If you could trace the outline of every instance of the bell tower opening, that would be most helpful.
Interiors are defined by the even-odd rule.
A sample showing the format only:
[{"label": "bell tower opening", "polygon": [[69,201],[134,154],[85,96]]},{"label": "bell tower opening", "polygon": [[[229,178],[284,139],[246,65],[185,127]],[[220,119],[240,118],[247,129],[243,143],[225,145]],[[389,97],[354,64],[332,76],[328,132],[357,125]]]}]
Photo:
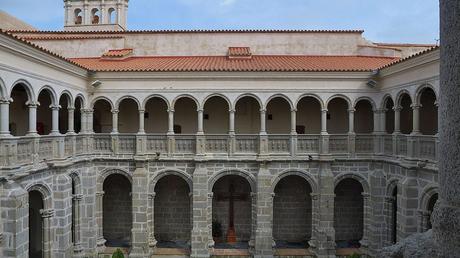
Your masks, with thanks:
[{"label": "bell tower opening", "polygon": [[65,14],[64,31],[123,31],[127,29],[126,24],[128,5],[129,0],[91,0],[93,1],[85,0],[64,0]]}]

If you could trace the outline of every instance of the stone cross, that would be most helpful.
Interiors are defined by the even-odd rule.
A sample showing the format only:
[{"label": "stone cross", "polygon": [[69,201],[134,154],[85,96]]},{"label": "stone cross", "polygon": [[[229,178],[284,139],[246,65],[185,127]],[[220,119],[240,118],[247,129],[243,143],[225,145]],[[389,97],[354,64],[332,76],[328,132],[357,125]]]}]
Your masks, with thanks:
[{"label": "stone cross", "polygon": [[236,234],[234,226],[234,201],[237,200],[246,200],[247,198],[247,194],[245,193],[235,193],[235,189],[234,184],[235,183],[231,182],[229,188],[229,190],[228,194],[219,194],[217,200],[220,201],[224,201],[228,200],[229,202],[229,223],[227,231],[227,242],[230,243],[235,243],[236,241]]}]

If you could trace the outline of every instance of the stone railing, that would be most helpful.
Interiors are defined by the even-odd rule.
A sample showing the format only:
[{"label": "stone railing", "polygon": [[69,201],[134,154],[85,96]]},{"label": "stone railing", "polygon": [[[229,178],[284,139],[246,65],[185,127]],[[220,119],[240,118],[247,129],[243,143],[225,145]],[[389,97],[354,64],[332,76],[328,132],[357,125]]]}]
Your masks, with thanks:
[{"label": "stone railing", "polygon": [[152,158],[177,159],[213,158],[236,159],[294,159],[301,160],[324,157],[331,158],[382,158],[416,163],[420,161],[436,164],[438,152],[438,136],[411,135],[395,134],[391,135],[383,134],[342,134],[320,135],[297,135],[293,134],[277,135],[176,135],[142,134],[89,134],[73,135],[14,137],[0,139],[0,167],[12,169],[45,161],[50,162],[64,160],[71,158],[99,156],[143,156]]}]

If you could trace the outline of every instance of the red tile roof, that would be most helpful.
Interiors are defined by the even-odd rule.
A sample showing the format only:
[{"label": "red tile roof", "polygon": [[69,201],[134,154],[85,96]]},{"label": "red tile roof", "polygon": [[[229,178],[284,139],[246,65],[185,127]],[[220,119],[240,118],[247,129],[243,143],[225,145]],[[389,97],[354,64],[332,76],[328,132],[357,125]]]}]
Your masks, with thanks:
[{"label": "red tile roof", "polygon": [[248,59],[230,59],[225,56],[162,56],[140,57],[131,57],[121,60],[109,60],[102,58],[75,58],[71,60],[93,71],[120,72],[335,72],[360,72],[371,71],[390,63],[397,61],[399,58],[387,57],[355,56],[279,56],[255,55]]},{"label": "red tile roof", "polygon": [[387,68],[394,65],[401,63],[414,58],[431,52],[436,50],[440,49],[440,46],[435,46],[431,48],[430,48],[412,55],[405,58],[395,60],[392,62],[386,64],[378,68],[379,70],[382,69]]},{"label": "red tile roof", "polygon": [[133,49],[128,48],[126,49],[115,49],[109,50],[105,53],[101,56],[103,57],[110,58],[119,58],[126,57],[132,54],[133,53]]},{"label": "red tile roof", "polygon": [[252,56],[251,49],[248,47],[229,47],[228,52],[228,57],[231,58],[251,58]]}]

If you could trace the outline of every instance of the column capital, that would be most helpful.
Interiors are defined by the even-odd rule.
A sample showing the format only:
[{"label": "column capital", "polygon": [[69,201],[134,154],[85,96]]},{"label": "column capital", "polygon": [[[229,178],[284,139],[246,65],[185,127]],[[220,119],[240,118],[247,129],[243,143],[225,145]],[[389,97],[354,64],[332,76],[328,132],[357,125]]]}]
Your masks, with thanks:
[{"label": "column capital", "polygon": [[49,218],[53,217],[55,212],[54,209],[42,209],[41,208],[40,213],[43,219],[44,218]]},{"label": "column capital", "polygon": [[326,108],[324,108],[322,109],[321,110],[322,113],[327,113],[328,111],[328,109]]},{"label": "column capital", "polygon": [[71,111],[75,111],[75,107],[69,107],[66,109],[70,112]]},{"label": "column capital", "polygon": [[197,112],[202,112],[203,114],[204,110],[203,108],[199,108],[198,107]]},{"label": "column capital", "polygon": [[291,111],[292,112],[297,112],[297,109],[296,108],[292,108]]},{"label": "column capital", "polygon": [[148,195],[148,199],[151,200],[153,200],[156,196],[156,192],[152,192],[154,193],[149,193]]},{"label": "column capital", "polygon": [[119,110],[117,109],[112,109],[111,112],[113,114],[118,114],[119,112]]},{"label": "column capital", "polygon": [[9,104],[14,101],[12,100],[14,99],[9,98],[1,97],[0,100],[0,104]]},{"label": "column capital", "polygon": [[143,109],[139,109],[138,112],[140,113],[144,113],[147,112]]},{"label": "column capital", "polygon": [[229,109],[229,113],[236,113],[236,110],[234,109]]},{"label": "column capital", "polygon": [[319,194],[317,193],[310,193],[310,195],[313,201],[314,200],[318,200],[319,198]]},{"label": "column capital", "polygon": [[25,104],[30,108],[38,108],[36,107],[40,106],[40,104],[37,100],[37,102],[33,101],[27,101]]},{"label": "column capital", "polygon": [[103,191],[99,191],[101,192],[96,192],[96,196],[98,197],[102,197],[103,196],[105,192]]},{"label": "column capital", "polygon": [[402,108],[401,106],[394,106],[393,109],[394,110],[392,111],[399,112],[403,109]]},{"label": "column capital", "polygon": [[260,111],[259,109],[260,113],[266,113],[267,112],[266,109],[260,109]]},{"label": "column capital", "polygon": [[209,193],[208,194],[208,198],[211,199],[212,199],[214,194],[215,193],[211,192]]},{"label": "column capital", "polygon": [[166,111],[169,113],[173,113],[176,111],[172,108],[170,108]]},{"label": "column capital", "polygon": [[364,200],[369,199],[370,198],[370,194],[366,192],[362,192],[361,194]]},{"label": "column capital", "polygon": [[410,106],[413,110],[418,109],[419,109],[423,106],[421,104],[413,103],[415,104],[411,104]]},{"label": "column capital", "polygon": [[77,194],[73,195],[72,199],[76,201],[81,201],[83,199],[83,195],[81,194]]},{"label": "column capital", "polygon": [[353,108],[349,108],[351,109],[348,109],[349,114],[350,113],[353,113],[357,110]]},{"label": "column capital", "polygon": [[52,104],[48,107],[53,110],[58,110],[62,108],[60,105],[54,105]]}]

